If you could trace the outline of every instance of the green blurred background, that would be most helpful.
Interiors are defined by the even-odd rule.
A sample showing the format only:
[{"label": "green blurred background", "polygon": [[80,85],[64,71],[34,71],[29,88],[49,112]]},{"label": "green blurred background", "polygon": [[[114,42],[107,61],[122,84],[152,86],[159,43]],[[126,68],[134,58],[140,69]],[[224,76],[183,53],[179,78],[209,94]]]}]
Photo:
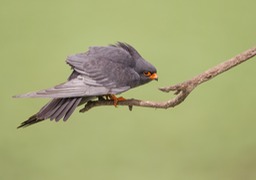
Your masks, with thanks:
[{"label": "green blurred background", "polygon": [[256,179],[256,112],[255,108],[256,90],[255,82],[256,72],[255,58],[198,87],[180,106],[167,110],[140,108],[135,107],[131,113],[126,107],[100,107],[83,114],[76,111],[68,121],[58,123],[47,121],[25,129],[15,129],[19,124],[42,107],[49,100],[45,99],[11,99],[13,95],[46,88],[65,81],[71,72],[65,61],[67,55],[85,51],[91,45],[106,45],[120,41],[132,44],[144,57],[157,67],[160,80],[124,93],[123,96],[149,100],[162,101],[173,97],[173,95],[160,92],[156,88],[182,82],[223,61],[255,45],[256,29],[255,0],[239,1],[198,1],[131,1],[114,1],[81,1],[36,1],[29,0],[17,1],[1,0],[0,12],[1,84],[0,179],[40,180],[51,179],[72,179],[137,180],[174,179],[185,180],[226,179],[224,180]]}]

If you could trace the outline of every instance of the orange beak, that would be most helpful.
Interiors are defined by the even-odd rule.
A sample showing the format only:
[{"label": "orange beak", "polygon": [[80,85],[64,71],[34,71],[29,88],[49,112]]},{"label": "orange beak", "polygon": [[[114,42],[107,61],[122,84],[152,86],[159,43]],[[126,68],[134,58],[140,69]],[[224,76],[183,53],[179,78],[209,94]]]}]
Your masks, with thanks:
[{"label": "orange beak", "polygon": [[154,73],[148,77],[152,80],[154,80],[158,81],[158,75],[155,73]]}]

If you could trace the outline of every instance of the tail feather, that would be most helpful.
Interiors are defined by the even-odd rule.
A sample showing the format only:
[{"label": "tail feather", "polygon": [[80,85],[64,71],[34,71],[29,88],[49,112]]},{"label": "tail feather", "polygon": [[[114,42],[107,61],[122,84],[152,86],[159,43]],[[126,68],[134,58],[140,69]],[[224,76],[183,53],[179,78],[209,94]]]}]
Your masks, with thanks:
[{"label": "tail feather", "polygon": [[65,115],[66,111],[67,105],[70,104],[70,99],[64,100],[63,98],[60,103],[63,105],[59,107],[56,111],[50,118],[50,120],[56,119],[54,120],[57,121],[58,121]]},{"label": "tail feather", "polygon": [[63,104],[64,99],[53,99],[53,100],[49,102],[46,106],[47,107],[43,107],[37,114],[37,117],[40,119],[47,119],[50,118],[51,120],[57,110],[64,105]]},{"label": "tail feather", "polygon": [[80,105],[81,100],[79,101],[75,101],[71,107],[70,107],[65,115],[66,116],[62,119],[65,121],[69,118],[74,111],[75,109],[78,105],[79,103]]},{"label": "tail feather", "polygon": [[27,120],[21,123],[21,125],[17,128],[25,127],[29,126],[47,119],[58,121],[63,118],[64,122],[65,121],[69,118],[76,108],[79,105],[83,104],[87,102],[92,98],[90,97],[77,97],[73,98],[64,98],[54,99],[41,108],[39,112],[32,116]]}]

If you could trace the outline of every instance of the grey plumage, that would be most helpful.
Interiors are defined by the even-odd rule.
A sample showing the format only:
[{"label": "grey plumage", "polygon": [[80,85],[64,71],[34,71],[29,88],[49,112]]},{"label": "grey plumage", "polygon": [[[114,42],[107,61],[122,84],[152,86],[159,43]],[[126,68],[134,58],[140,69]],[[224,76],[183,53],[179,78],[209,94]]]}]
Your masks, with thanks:
[{"label": "grey plumage", "polygon": [[[104,47],[90,47],[86,53],[82,53],[70,56],[68,56],[66,61],[72,68],[74,70],[66,82],[51,88],[14,96],[17,98],[53,98],[50,102],[40,109],[40,111],[22,123],[19,127],[25,127],[47,119],[58,121],[63,118],[64,121],[68,119],[75,109],[78,106],[87,102],[93,98],[110,94],[119,94],[133,88],[151,81],[153,79],[157,79],[157,77],[152,78],[148,75],[156,74],[156,68],[142,58],[138,52],[131,46],[125,43],[120,43]],[[150,71],[150,74],[145,74]]]}]

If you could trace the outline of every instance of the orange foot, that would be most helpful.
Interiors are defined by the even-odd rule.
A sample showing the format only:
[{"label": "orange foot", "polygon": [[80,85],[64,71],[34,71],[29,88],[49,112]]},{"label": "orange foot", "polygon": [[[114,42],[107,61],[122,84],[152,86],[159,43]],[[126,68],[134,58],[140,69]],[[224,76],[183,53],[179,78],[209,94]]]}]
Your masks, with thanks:
[{"label": "orange foot", "polygon": [[106,96],[108,97],[106,98],[110,98],[109,99],[114,101],[114,106],[117,107],[118,100],[119,101],[125,101],[126,99],[122,97],[116,97],[115,95],[111,94]]}]

